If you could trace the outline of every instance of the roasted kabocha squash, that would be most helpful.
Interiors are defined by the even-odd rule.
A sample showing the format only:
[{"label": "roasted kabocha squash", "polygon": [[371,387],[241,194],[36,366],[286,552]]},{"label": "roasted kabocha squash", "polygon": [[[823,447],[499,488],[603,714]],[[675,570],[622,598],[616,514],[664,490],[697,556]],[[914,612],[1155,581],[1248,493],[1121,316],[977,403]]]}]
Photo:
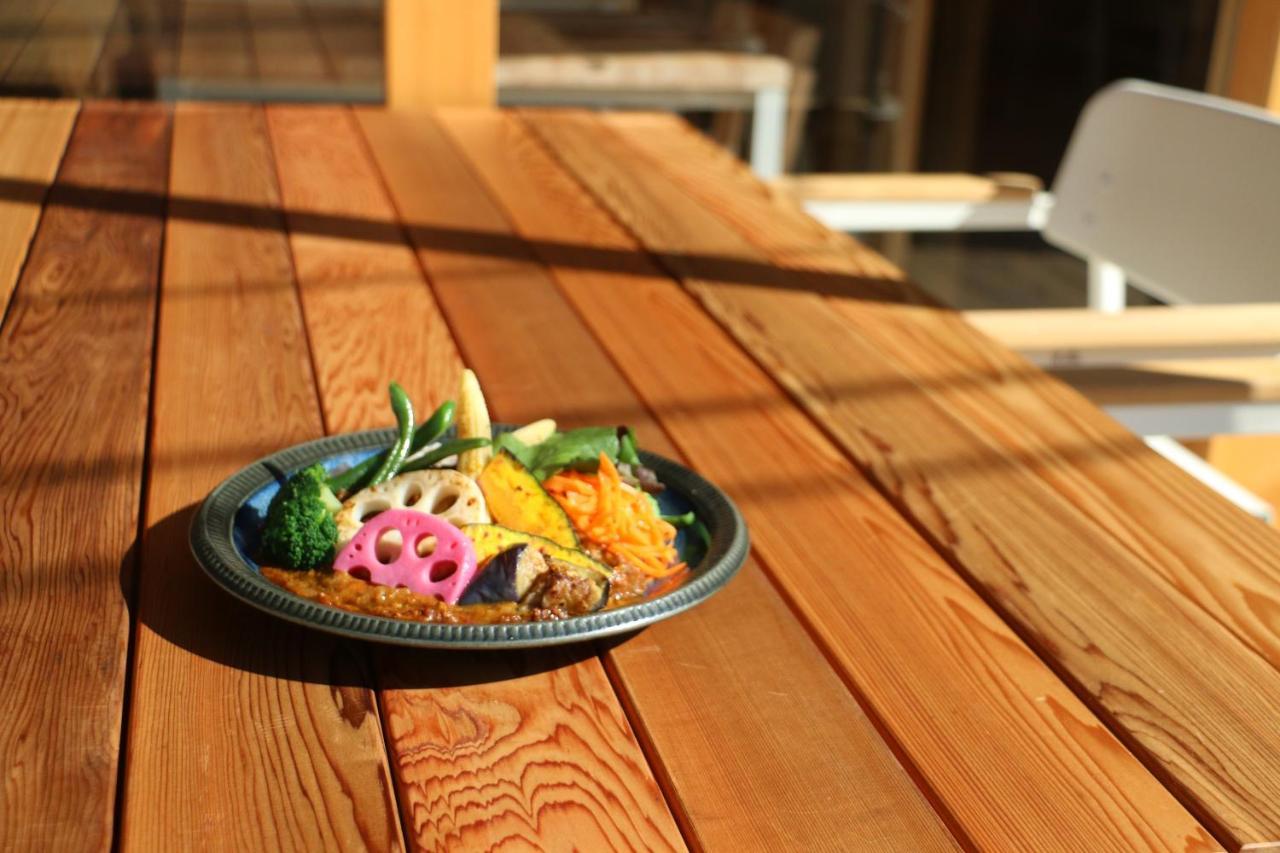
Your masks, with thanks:
[{"label": "roasted kabocha squash", "polygon": [[483,493],[490,517],[494,523],[518,531],[541,537],[567,548],[577,549],[580,544],[572,523],[557,501],[547,494],[537,480],[516,458],[506,451],[500,451],[488,462],[476,480]]}]

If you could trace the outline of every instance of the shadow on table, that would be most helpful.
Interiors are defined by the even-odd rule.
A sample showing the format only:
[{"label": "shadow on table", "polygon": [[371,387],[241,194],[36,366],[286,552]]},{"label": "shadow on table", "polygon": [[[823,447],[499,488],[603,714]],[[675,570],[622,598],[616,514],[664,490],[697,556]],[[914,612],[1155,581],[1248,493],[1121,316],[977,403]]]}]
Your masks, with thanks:
[{"label": "shadow on table", "polygon": [[597,656],[599,650],[592,642],[531,650],[483,651],[414,649],[350,640],[285,621],[247,605],[216,586],[197,565],[186,540],[196,504],[161,519],[145,531],[137,563],[137,579],[134,583],[134,548],[124,557],[120,573],[121,591],[140,627],[133,654],[152,658],[142,661],[143,674],[149,665],[163,665],[162,652],[145,633],[215,664],[276,679],[341,687],[374,687],[400,689],[451,687],[511,680],[568,667]]},{"label": "shadow on table", "polygon": [[[0,177],[0,199],[37,204],[47,197],[49,205],[155,217],[163,211],[167,218],[280,232],[287,226],[289,232],[399,246],[407,244],[475,257],[497,258],[577,269],[632,275],[666,274],[780,290],[796,290],[849,297],[865,301],[897,303],[932,299],[897,278],[791,267],[783,270],[777,264],[759,257],[594,246],[583,243],[527,238],[511,233],[345,215],[291,210],[272,205],[247,204],[199,197],[95,186],[62,180],[52,186],[39,181]],[[124,298],[151,298],[149,289],[123,294]],[[189,288],[182,291],[185,298],[201,295]],[[274,281],[268,287],[287,286]]]}]

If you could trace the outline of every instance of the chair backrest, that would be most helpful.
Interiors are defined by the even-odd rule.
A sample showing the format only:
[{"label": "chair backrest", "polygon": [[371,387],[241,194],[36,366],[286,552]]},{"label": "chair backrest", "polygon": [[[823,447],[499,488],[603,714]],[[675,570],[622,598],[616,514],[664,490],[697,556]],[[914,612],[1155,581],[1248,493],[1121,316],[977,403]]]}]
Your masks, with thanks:
[{"label": "chair backrest", "polygon": [[1123,81],[1106,87],[1091,98],[1081,113],[1053,186],[1054,203],[1043,232],[1048,242],[1076,254],[1117,264],[1138,287],[1170,302],[1227,303],[1280,301],[1280,119],[1260,110],[1215,96],[1139,81]]}]

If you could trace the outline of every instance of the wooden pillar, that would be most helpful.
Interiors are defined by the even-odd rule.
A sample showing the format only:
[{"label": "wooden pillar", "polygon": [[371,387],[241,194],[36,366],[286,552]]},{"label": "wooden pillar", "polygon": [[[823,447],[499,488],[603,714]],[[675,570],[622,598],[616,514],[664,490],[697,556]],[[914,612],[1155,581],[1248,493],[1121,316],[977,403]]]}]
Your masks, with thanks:
[{"label": "wooden pillar", "polygon": [[[1280,0],[1221,0],[1206,87],[1207,91],[1280,113]],[[1208,441],[1205,455],[1210,464],[1280,509],[1280,436],[1268,435],[1216,436]]]},{"label": "wooden pillar", "polygon": [[498,48],[498,0],[384,0],[384,29],[387,106],[396,109],[423,109],[441,106],[491,106],[496,102],[495,71]]},{"label": "wooden pillar", "polygon": [[1221,0],[1206,89],[1210,92],[1263,107],[1274,112],[1280,112],[1280,3],[1275,0]]}]

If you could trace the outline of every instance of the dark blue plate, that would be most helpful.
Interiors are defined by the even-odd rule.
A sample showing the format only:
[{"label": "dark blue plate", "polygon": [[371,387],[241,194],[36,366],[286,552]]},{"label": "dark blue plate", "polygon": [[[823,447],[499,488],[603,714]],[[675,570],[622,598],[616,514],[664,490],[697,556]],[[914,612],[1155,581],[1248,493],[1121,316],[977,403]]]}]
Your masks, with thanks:
[{"label": "dark blue plate", "polygon": [[[667,488],[658,498],[665,514],[680,514],[692,509],[711,533],[708,547],[682,530],[676,542],[682,558],[692,566],[682,584],[629,605],[563,620],[514,624],[474,625],[433,624],[358,614],[310,601],[280,588],[263,577],[253,557],[258,551],[259,535],[265,511],[278,486],[265,463],[290,471],[319,461],[331,472],[358,462],[390,444],[395,431],[389,429],[339,435],[294,446],[249,465],[216,487],[202,504],[193,521],[189,539],[195,557],[214,582],[242,600],[279,617],[325,631],[368,640],[425,647],[478,648],[529,647],[573,642],[634,630],[697,605],[725,584],[744,562],[749,546],[745,524],[729,497],[699,475],[664,457],[641,451],[642,462],[655,470]],[[498,433],[511,427],[494,425]]]}]

